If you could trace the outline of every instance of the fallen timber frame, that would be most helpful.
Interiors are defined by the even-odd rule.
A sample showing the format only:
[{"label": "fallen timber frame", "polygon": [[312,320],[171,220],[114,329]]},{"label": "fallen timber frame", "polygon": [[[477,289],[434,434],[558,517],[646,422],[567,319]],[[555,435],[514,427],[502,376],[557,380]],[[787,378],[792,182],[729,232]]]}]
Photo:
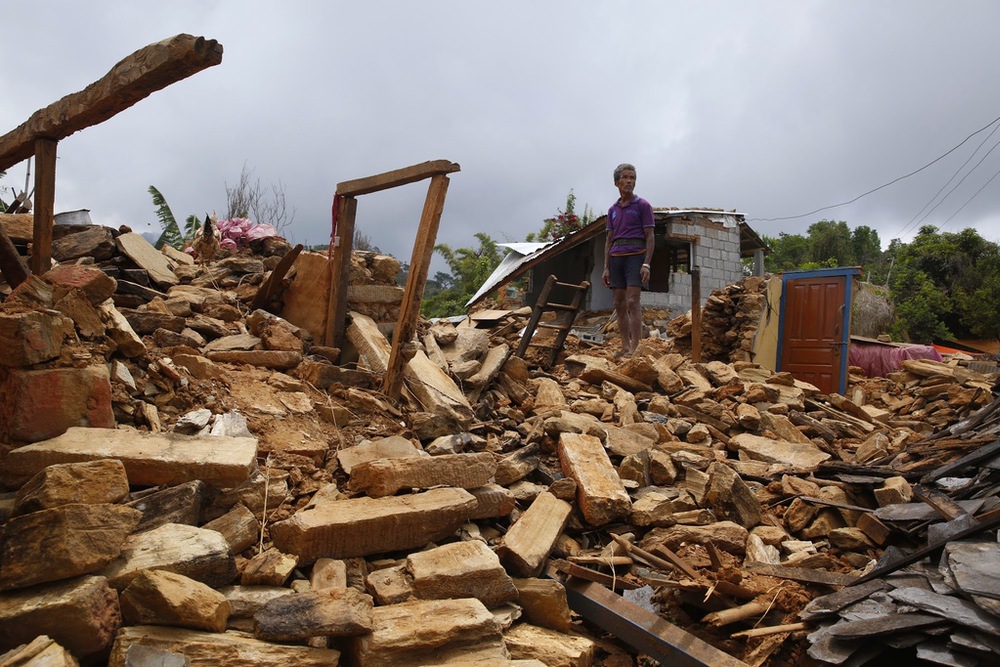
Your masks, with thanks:
[{"label": "fallen timber frame", "polygon": [[223,48],[217,41],[182,34],[144,47],[119,62],[102,78],[76,93],[71,94],[36,112],[23,124],[0,138],[0,172],[5,170],[34,155],[36,159],[33,239],[30,265],[33,273],[40,274],[50,269],[55,187],[56,148],[58,141],[78,131],[105,121],[153,93],[202,70],[221,63]]},{"label": "fallen timber frame", "polygon": [[413,338],[449,182],[447,174],[460,171],[460,165],[446,160],[435,160],[372,176],[339,183],[336,192],[335,217],[336,225],[328,290],[324,344],[339,348],[343,341],[347,311],[346,297],[357,207],[357,196],[391,188],[431,178],[413,249],[402,303],[393,339],[383,390],[388,397],[395,399],[400,396],[403,382],[403,368],[407,360],[404,356],[404,346]]},{"label": "fallen timber frame", "polygon": [[[716,648],[658,616],[598,584],[570,577],[564,583],[570,608],[588,620],[645,654],[665,665],[676,667],[748,667],[746,663]],[[547,574],[556,579],[556,569],[550,567]]]}]

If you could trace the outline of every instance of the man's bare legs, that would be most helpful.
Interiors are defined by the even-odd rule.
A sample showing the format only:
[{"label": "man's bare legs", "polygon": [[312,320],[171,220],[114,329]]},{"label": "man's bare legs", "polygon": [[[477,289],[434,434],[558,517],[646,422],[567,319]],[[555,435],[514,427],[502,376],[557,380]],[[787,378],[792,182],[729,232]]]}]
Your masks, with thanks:
[{"label": "man's bare legs", "polygon": [[641,286],[630,286],[623,289],[613,289],[614,305],[618,319],[619,330],[622,342],[621,352],[622,356],[631,356],[635,351],[640,340],[642,323],[640,302]]}]

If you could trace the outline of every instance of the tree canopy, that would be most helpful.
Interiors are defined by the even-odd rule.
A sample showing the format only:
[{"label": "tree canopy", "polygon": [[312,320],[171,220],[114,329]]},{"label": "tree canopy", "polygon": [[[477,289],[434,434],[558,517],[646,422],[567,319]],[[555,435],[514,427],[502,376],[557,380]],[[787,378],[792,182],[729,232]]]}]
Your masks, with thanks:
[{"label": "tree canopy", "polygon": [[809,226],[806,235],[781,233],[776,237],[763,237],[774,252],[765,259],[765,270],[772,272],[840,266],[861,266],[863,280],[887,285],[896,308],[896,316],[889,333],[899,340],[928,343],[938,339],[975,337],[1000,339],[1000,246],[984,238],[971,228],[958,232],[942,232],[934,226],[923,226],[909,244],[895,239],[884,252],[877,231],[867,226],[850,229],[846,222],[822,220]]}]

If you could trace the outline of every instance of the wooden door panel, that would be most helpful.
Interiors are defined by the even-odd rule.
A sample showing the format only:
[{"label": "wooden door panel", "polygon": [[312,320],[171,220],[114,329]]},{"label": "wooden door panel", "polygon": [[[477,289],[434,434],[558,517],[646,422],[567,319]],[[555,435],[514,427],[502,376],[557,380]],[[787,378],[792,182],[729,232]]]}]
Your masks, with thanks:
[{"label": "wooden door panel", "polygon": [[829,276],[788,280],[785,285],[785,307],[782,337],[781,370],[790,372],[796,378],[815,385],[824,393],[837,392],[840,382],[841,357],[843,349],[843,311],[846,295],[846,276]]}]

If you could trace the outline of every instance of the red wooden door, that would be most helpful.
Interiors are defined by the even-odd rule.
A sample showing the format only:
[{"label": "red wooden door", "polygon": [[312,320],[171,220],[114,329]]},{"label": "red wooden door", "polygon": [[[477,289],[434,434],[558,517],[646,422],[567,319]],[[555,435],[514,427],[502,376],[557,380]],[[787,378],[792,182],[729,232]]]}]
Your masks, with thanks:
[{"label": "red wooden door", "polygon": [[839,391],[841,380],[842,355],[846,353],[846,338],[843,327],[847,277],[843,275],[822,277],[812,277],[788,280],[784,287],[785,307],[783,317],[781,360],[781,370],[789,372],[796,378],[814,385],[826,394]]}]

